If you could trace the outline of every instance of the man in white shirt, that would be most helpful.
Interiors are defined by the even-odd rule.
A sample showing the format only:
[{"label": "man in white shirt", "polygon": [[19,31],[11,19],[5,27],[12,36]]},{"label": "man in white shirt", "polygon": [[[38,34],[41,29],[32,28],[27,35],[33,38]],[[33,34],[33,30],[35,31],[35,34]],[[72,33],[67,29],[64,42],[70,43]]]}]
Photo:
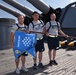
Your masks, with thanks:
[{"label": "man in white shirt", "polygon": [[[14,38],[15,34],[14,36],[16,30],[23,31],[28,31],[27,28],[29,28],[25,25],[24,24],[24,16],[23,15],[19,15],[18,18],[18,24],[13,25],[11,29],[11,35],[10,36],[11,48],[15,47],[14,46],[14,39],[15,37]],[[25,52],[20,56],[21,57],[22,65],[21,69],[26,72],[29,70],[25,67],[25,56],[29,55]],[[17,58],[19,59],[15,60],[16,68],[16,74],[20,74],[19,65],[20,58]]]},{"label": "man in white shirt", "polygon": [[[33,20],[29,25],[29,31],[39,32],[43,32],[44,24],[42,20],[37,20],[39,19],[39,15],[38,12],[33,12],[32,16]],[[43,68],[44,68],[43,64],[42,63],[42,55],[43,57],[42,53],[44,50],[44,46],[43,35],[38,33],[36,33],[37,35],[37,44],[35,46],[36,53],[39,52],[38,56],[39,60],[39,64],[38,67]],[[34,59],[34,64],[33,68],[36,69],[37,69],[37,66],[36,59]]]},{"label": "man in white shirt", "polygon": [[[58,35],[59,32],[60,34],[66,36],[64,37],[69,37],[61,30],[60,23],[56,21],[56,17],[55,13],[51,13],[50,16],[50,20],[51,18],[50,22],[47,22],[46,24],[45,31],[47,36],[48,36],[47,40],[49,51],[48,53],[50,62],[48,63],[52,66],[53,65],[58,65],[58,64],[55,59],[56,53],[56,49],[59,45],[59,41],[57,36],[52,36],[55,35]],[[48,35],[50,34],[48,33],[52,34],[54,34],[52,35]],[[53,49],[53,53],[52,55],[52,51]],[[53,55],[53,60],[52,58]]]}]

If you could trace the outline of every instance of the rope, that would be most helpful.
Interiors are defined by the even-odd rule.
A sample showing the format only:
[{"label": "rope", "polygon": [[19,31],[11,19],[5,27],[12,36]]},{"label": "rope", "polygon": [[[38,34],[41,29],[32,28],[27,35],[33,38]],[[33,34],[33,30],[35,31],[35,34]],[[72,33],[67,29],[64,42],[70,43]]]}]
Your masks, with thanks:
[{"label": "rope", "polygon": [[[67,37],[63,35],[57,34],[59,35],[50,34],[49,32],[49,35],[55,36],[66,37],[64,38],[76,39],[76,37],[70,36]],[[46,34],[42,32],[41,32],[29,31],[33,33]]]}]

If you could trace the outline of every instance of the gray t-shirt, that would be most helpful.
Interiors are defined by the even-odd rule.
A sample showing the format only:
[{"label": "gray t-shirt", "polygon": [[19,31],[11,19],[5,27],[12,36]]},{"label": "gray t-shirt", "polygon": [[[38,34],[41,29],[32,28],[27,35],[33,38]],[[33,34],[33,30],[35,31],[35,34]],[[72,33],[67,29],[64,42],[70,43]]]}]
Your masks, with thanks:
[{"label": "gray t-shirt", "polygon": [[19,26],[20,27],[19,30],[27,30],[29,28],[27,26],[23,24],[23,25],[18,24],[18,25],[17,27],[17,25],[13,25],[11,28],[11,32],[15,33],[16,30],[18,30],[18,27]]},{"label": "gray t-shirt", "polygon": [[[55,35],[58,35],[58,29],[62,29],[60,27],[60,23],[58,21],[58,25],[57,27],[57,22],[55,21],[52,21],[48,22],[46,24],[46,29],[47,29],[50,27],[50,29],[49,29],[48,33]],[[51,28],[50,26],[50,22],[51,24]]]},{"label": "gray t-shirt", "polygon": [[[42,20],[41,19],[42,23],[38,20],[38,22],[33,21],[32,20],[33,24],[31,22],[29,25],[29,29],[30,31],[43,32],[44,25],[43,27],[44,24]],[[42,38],[44,36],[41,34],[37,33],[37,38]],[[34,26],[32,25],[34,24]]]}]

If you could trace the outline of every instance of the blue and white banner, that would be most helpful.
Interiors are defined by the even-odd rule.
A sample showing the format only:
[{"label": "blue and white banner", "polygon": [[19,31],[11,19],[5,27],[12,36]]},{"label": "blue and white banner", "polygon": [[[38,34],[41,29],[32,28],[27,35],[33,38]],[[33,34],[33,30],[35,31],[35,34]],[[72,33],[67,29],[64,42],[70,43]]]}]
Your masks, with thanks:
[{"label": "blue and white banner", "polygon": [[25,52],[25,51],[29,53],[35,58],[36,57],[35,48],[34,49],[36,42],[36,34],[26,34],[25,32],[17,31],[15,33],[14,48],[14,54],[16,58],[17,59],[21,54]]}]

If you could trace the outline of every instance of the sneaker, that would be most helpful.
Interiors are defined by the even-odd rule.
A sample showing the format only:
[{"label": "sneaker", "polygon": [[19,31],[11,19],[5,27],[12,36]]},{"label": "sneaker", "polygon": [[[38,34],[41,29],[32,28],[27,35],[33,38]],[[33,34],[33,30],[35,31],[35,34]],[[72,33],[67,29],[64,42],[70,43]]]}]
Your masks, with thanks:
[{"label": "sneaker", "polygon": [[16,74],[20,74],[20,71],[17,67],[16,72]]},{"label": "sneaker", "polygon": [[44,68],[44,65],[41,63],[39,63],[38,67],[40,68]]},{"label": "sneaker", "polygon": [[53,65],[57,65],[59,64],[55,61],[57,60],[54,60],[52,61]]},{"label": "sneaker", "polygon": [[28,72],[28,69],[24,66],[22,66],[21,70],[27,72]]},{"label": "sneaker", "polygon": [[35,69],[37,69],[37,64],[34,64],[33,69],[37,70]]},{"label": "sneaker", "polygon": [[49,65],[52,66],[52,60],[50,60]]}]

